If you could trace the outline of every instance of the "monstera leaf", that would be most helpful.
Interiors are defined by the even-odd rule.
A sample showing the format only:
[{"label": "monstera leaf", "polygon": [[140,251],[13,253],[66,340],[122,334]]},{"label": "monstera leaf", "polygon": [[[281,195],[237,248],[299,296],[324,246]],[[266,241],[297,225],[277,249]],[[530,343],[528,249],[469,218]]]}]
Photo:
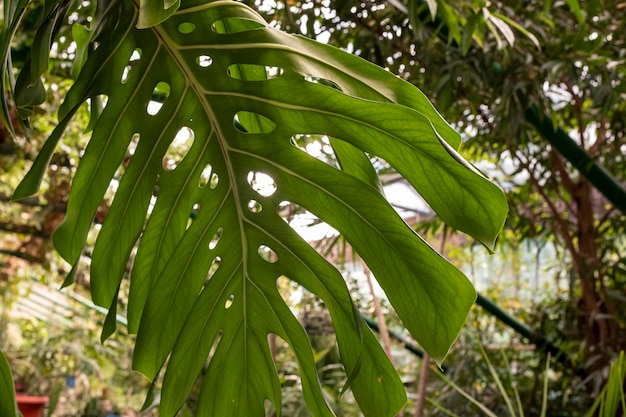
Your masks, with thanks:
[{"label": "monstera leaf", "polygon": [[[52,237],[58,252],[74,266],[81,255],[94,215],[117,172],[122,173],[110,209],[97,238],[91,264],[91,286],[94,303],[110,308],[110,318],[115,316],[118,294],[129,260],[133,258],[128,307],[129,330],[137,333],[134,367],[154,380],[164,368],[160,415],[172,417],[183,404],[199,374],[203,373],[198,416],[263,416],[267,399],[280,411],[280,385],[267,342],[268,334],[276,334],[293,348],[299,364],[304,395],[312,416],[333,416],[323,397],[307,335],[277,289],[277,279],[287,277],[322,298],[332,318],[349,385],[366,416],[392,416],[406,401],[402,383],[354,306],[340,273],[297,234],[283,218],[286,204],[301,206],[340,231],[369,266],[410,333],[440,363],[458,334],[476,294],[468,280],[408,227],[385,200],[369,157],[381,157],[411,183],[448,224],[491,246],[507,214],[503,193],[456,153],[461,138],[447,125],[420,91],[382,69],[339,50],[272,29],[250,8],[234,1],[157,2],[108,1],[99,3],[91,34],[92,49],[59,112],[59,122],[25,180],[15,192],[15,199],[34,193],[59,138],[78,108],[87,100],[91,106],[93,132],[73,180],[65,221]],[[303,135],[327,135],[338,165],[327,164],[306,153],[297,143]],[[177,139],[191,143],[185,154],[172,165],[163,163]],[[105,323],[104,336],[110,334],[112,320]]]}]

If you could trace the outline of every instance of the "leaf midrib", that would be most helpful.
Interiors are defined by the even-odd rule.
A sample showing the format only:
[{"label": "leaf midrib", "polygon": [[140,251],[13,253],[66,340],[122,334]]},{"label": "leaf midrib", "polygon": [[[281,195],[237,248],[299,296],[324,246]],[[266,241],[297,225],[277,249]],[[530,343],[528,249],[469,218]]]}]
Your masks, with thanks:
[{"label": "leaf midrib", "polygon": [[[202,86],[197,81],[183,57],[179,54],[175,48],[170,47],[170,45],[178,45],[172,40],[161,26],[157,25],[152,29],[160,43],[169,53],[172,58],[181,70],[187,83],[195,93],[212,126],[217,138],[219,146],[223,156],[229,180],[229,188],[232,192],[239,226],[242,254],[242,258],[244,277],[246,277],[248,261],[248,246],[243,223],[244,213],[239,196],[236,177],[228,151],[228,146],[224,138],[226,137],[217,120],[216,114],[212,106],[208,103],[207,98],[198,88]],[[246,286],[243,284],[242,297],[244,303],[242,324],[248,329],[247,319],[246,298]],[[247,357],[247,343],[244,343],[245,353]],[[245,331],[243,336],[247,338],[247,331]]]}]

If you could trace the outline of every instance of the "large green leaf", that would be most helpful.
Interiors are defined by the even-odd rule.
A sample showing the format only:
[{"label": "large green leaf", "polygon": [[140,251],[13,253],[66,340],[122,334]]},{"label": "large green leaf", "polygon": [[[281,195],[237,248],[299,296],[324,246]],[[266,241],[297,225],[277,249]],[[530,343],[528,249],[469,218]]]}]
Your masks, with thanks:
[{"label": "large green leaf", "polygon": [[[33,194],[65,123],[88,98],[92,104],[93,133],[74,178],[65,220],[52,239],[63,257],[74,265],[82,252],[93,217],[117,171],[124,173],[94,248],[90,273],[93,301],[114,311],[120,284],[135,247],[128,306],[129,330],[138,332],[133,367],[155,379],[167,360],[160,413],[170,417],[180,408],[208,358],[198,416],[263,416],[266,398],[280,410],[280,386],[266,340],[274,332],[292,346],[299,363],[305,400],[314,416],[333,415],[322,396],[308,337],[277,290],[276,279],[287,276],[322,298],[331,313],[344,366],[357,401],[367,416],[391,416],[406,402],[402,384],[375,339],[355,311],[342,276],[280,217],[285,201],[303,207],[340,231],[370,267],[409,331],[439,363],[455,339],[476,294],[468,280],[412,231],[384,199],[367,156],[382,157],[409,181],[447,223],[491,246],[504,221],[506,202],[501,191],[456,154],[460,139],[419,90],[377,67],[334,48],[272,29],[246,5],[229,1],[186,1],[163,23],[138,30],[139,5],[127,1],[108,3],[91,30],[98,41],[59,111],[60,123],[14,197]],[[322,163],[293,144],[299,134],[329,135],[341,169]],[[162,163],[176,136],[194,142],[173,170]],[[270,191],[258,189],[254,179],[261,174],[271,177]],[[178,8],[177,2],[153,2],[161,8]],[[95,103],[103,98],[106,105],[100,113]]]}]

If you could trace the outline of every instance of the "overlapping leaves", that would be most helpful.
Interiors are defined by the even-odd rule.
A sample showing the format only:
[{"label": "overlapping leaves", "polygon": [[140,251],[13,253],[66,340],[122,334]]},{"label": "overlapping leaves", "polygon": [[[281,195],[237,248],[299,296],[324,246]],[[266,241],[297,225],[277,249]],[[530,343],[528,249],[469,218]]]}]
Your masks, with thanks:
[{"label": "overlapping leaves", "polygon": [[[455,153],[461,141],[418,90],[381,69],[335,49],[271,29],[247,6],[231,1],[187,1],[164,22],[146,29],[137,29],[138,7],[130,2],[106,2],[93,29],[98,46],[88,58],[59,113],[61,120],[15,197],[33,193],[55,144],[75,110],[89,98],[94,116],[93,133],[74,178],[65,221],[54,235],[55,245],[64,258],[75,265],[82,251],[93,217],[118,168],[123,166],[123,175],[93,251],[91,282],[94,302],[115,311],[118,291],[133,250],[137,248],[130,280],[129,329],[138,332],[134,367],[154,379],[166,362],[160,414],[172,416],[182,404],[205,365],[198,416],[261,416],[267,398],[280,410],[280,386],[267,342],[268,333],[275,333],[291,345],[298,359],[306,402],[313,416],[333,415],[322,396],[306,334],[277,290],[277,278],[288,277],[322,298],[331,313],[344,366],[353,391],[366,416],[393,415],[406,400],[402,385],[375,339],[354,310],[341,274],[317,253],[280,217],[281,207],[288,203],[302,206],[339,230],[368,264],[410,332],[436,360],[442,361],[457,334],[476,295],[467,279],[419,238],[398,216],[382,196],[367,154],[382,157],[409,181],[447,223],[491,245],[502,224],[507,207],[501,192]],[[323,163],[294,145],[294,138],[302,134],[329,135],[341,170]],[[194,143],[174,168],[162,162],[174,138],[183,136]],[[270,178],[269,191],[257,188],[254,177]],[[103,111],[97,111],[97,101],[105,103]]]}]

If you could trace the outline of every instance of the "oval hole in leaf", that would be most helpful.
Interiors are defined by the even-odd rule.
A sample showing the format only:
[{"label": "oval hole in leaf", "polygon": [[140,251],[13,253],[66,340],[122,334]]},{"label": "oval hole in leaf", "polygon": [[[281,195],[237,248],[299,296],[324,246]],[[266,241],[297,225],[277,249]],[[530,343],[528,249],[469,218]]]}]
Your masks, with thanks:
[{"label": "oval hole in leaf", "polygon": [[130,157],[134,155],[136,149],[139,142],[140,136],[137,132],[132,137],[127,150],[127,156]]},{"label": "oval hole in leaf", "polygon": [[182,34],[187,34],[191,33],[196,29],[196,25],[190,22],[184,22],[178,25],[178,31]]},{"label": "oval hole in leaf", "polygon": [[189,217],[187,221],[186,230],[190,227],[197,217],[200,210],[200,205],[197,203],[195,203],[192,208]]},{"label": "oval hole in leaf", "polygon": [[260,114],[246,111],[240,111],[236,113],[233,121],[235,128],[242,133],[251,134],[265,134],[270,133],[276,128],[276,123],[270,119]]},{"label": "oval hole in leaf", "polygon": [[138,49],[135,49],[131,55],[127,64],[124,68],[121,79],[122,84],[126,83],[130,74],[131,70],[136,66],[141,57],[141,49],[137,48]]},{"label": "oval hole in leaf", "polygon": [[169,96],[170,92],[170,85],[165,82],[159,82],[154,88],[150,99],[147,106],[147,113],[153,116],[158,114],[165,102]]},{"label": "oval hole in leaf", "polygon": [[294,216],[300,211],[303,210],[301,207],[288,201],[283,201],[278,204],[277,209],[277,214],[288,224]]},{"label": "oval hole in leaf", "polygon": [[204,285],[206,285],[217,271],[221,263],[221,258],[220,256],[216,256],[213,260],[211,264],[207,273],[207,276],[204,282]]},{"label": "oval hole in leaf", "polygon": [[215,249],[223,233],[223,229],[221,226],[216,232],[214,236],[210,242],[209,243],[208,248],[211,250]]},{"label": "oval hole in leaf", "polygon": [[330,143],[330,139],[327,135],[311,134],[295,134],[290,139],[291,144],[311,156],[328,165],[339,169],[339,165],[333,148]]},{"label": "oval hole in leaf", "polygon": [[196,57],[196,62],[200,67],[205,68],[209,67],[212,63],[212,59],[210,56],[206,55],[198,55],[200,56]]},{"label": "oval hole in leaf", "polygon": [[212,24],[211,28],[215,33],[222,34],[228,34],[237,33],[260,29],[266,27],[262,23],[252,20],[243,18],[233,17],[227,17],[217,21]]},{"label": "oval hole in leaf", "polygon": [[323,221],[300,205],[284,201],[278,204],[277,213],[288,225],[308,242],[318,242],[337,235],[338,233],[333,227]]},{"label": "oval hole in leaf", "polygon": [[276,192],[277,186],[273,178],[265,173],[259,172],[250,171],[248,174],[247,180],[253,190],[259,194],[264,197],[268,197],[272,195]]},{"label": "oval hole in leaf", "polygon": [[[90,117],[88,125],[85,129],[84,133],[88,133],[92,131],[96,123],[99,119],[100,115],[106,107],[108,100],[108,96],[104,94],[89,98],[87,102],[89,107]],[[80,156],[82,157],[84,150],[80,150]]]},{"label": "oval hole in leaf", "polygon": [[228,76],[234,79],[249,81],[263,81],[278,78],[283,75],[284,71],[282,68],[278,67],[268,66],[253,64],[233,64],[228,67],[227,72]]},{"label": "oval hole in leaf", "polygon": [[258,249],[258,253],[261,257],[261,258],[269,263],[274,263],[278,261],[278,256],[274,250],[269,247],[265,245],[261,245]]},{"label": "oval hole in leaf", "polygon": [[185,157],[192,145],[194,138],[194,131],[187,127],[183,127],[178,132],[174,139],[171,143],[163,159],[163,167],[167,170],[172,170],[176,168]]},{"label": "oval hole in leaf", "polygon": [[248,209],[253,213],[260,213],[262,210],[262,206],[258,201],[254,200],[250,200],[248,203]]},{"label": "oval hole in leaf", "polygon": [[276,287],[282,298],[290,304],[293,302],[293,305],[297,305],[301,300],[296,300],[300,295],[299,290],[294,291],[294,289],[298,288],[298,284],[293,281],[285,275],[282,275],[277,278],[276,283]]},{"label": "oval hole in leaf", "polygon": [[338,91],[343,92],[341,88],[338,84],[331,80],[319,77],[309,76],[303,76],[304,80],[311,83],[318,84],[324,86],[329,87]]},{"label": "oval hole in leaf", "polygon": [[211,177],[212,170],[212,166],[208,163],[204,168],[200,175],[198,185],[200,188],[204,188],[209,182],[212,176]]},{"label": "oval hole in leaf", "polygon": [[219,177],[217,173],[213,173],[211,176],[209,183],[210,190],[211,189],[215,189],[217,186],[219,182]]},{"label": "oval hole in leaf", "polygon": [[234,301],[234,296],[232,293],[226,300],[224,305],[225,309],[229,309],[232,305]]},{"label": "oval hole in leaf", "polygon": [[155,206],[157,200],[157,196],[156,195],[152,195],[150,199],[149,205],[147,211],[147,213],[149,216],[152,212]]}]

